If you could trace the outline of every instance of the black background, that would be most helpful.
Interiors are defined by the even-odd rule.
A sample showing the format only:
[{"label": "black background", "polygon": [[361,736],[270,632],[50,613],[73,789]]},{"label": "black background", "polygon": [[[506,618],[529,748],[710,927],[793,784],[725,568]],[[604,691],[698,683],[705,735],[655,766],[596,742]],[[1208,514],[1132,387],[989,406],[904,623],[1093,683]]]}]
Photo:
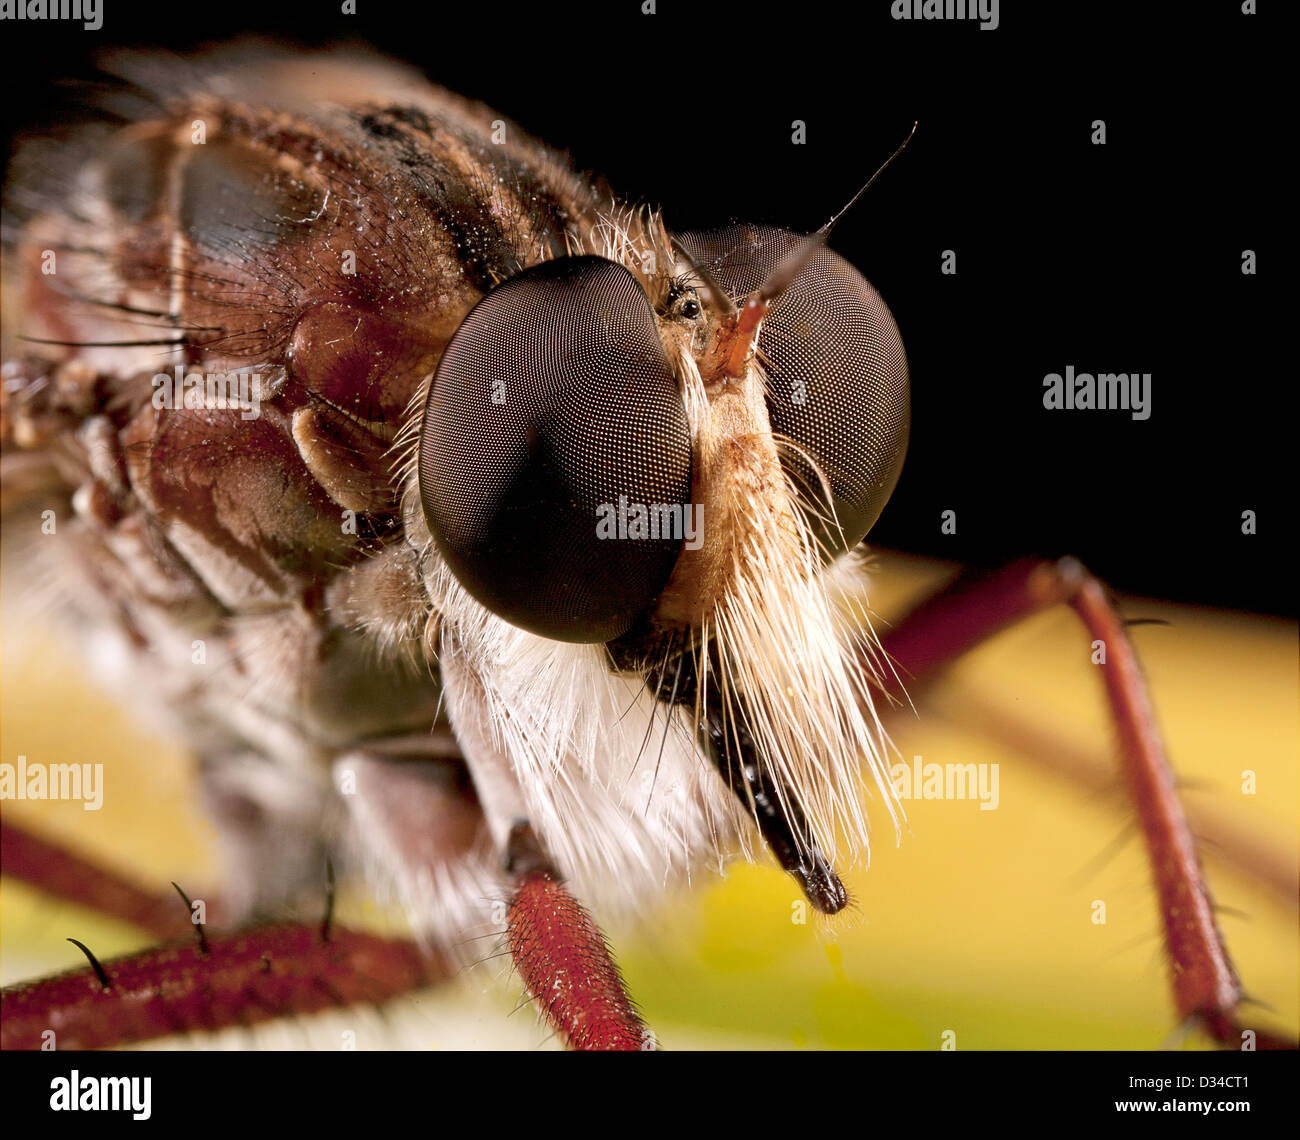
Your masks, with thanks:
[{"label": "black background", "polygon": [[[892,305],[911,358],[914,407],[912,446],[898,491],[870,538],[880,545],[992,567],[1018,554],[1075,554],[1122,591],[1293,615],[1294,360],[1282,353],[1283,324],[1282,156],[1294,130],[1282,121],[1281,79],[1269,50],[1283,35],[1275,2],[1247,17],[1236,0],[1191,6],[1003,1],[995,32],[967,23],[892,21],[888,0],[841,6],[806,3],[769,6],[659,0],[657,15],[642,15],[639,2],[411,5],[361,0],[353,17],[334,3],[182,5],[104,0],[102,30],[61,23],[8,23],[3,31],[7,130],[60,118],[59,80],[84,74],[95,52],[120,44],[184,49],[254,31],[311,44],[356,39],[415,63],[437,82],[485,101],[631,198],[663,205],[671,228],[745,218],[812,230],[838,209],[919,120],[915,142],[839,227],[831,244],[860,267]],[[1134,422],[1126,412],[1049,412],[1042,407],[1042,377],[1072,364],[1078,370],[1152,373],[1152,418]],[[1240,273],[1242,249],[1257,250],[1259,275]],[[1241,535],[1242,510],[1257,511],[1259,534]],[[942,250],[956,250],[958,275],[940,274]],[[957,535],[940,534],[940,513],[957,511]],[[1092,120],[1106,120],[1107,145],[1091,145]],[[793,119],[807,123],[807,145],[790,144]]]}]

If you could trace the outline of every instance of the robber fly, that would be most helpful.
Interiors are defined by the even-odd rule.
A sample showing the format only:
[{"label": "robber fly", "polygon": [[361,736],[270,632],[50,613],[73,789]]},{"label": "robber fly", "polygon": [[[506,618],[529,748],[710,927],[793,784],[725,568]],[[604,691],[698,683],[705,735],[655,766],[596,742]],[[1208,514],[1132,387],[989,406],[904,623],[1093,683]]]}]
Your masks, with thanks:
[{"label": "robber fly", "polygon": [[642,1047],[649,1038],[586,907],[609,917],[640,908],[669,884],[766,848],[820,913],[837,914],[849,901],[837,870],[868,852],[867,802],[874,794],[899,823],[877,704],[899,679],[867,620],[861,545],[899,479],[909,428],[908,367],[899,331],[878,292],[817,234],[746,225],[676,233],[656,211],[627,207],[505,121],[388,63],[346,55],[299,57],[246,51],[176,68],[129,56],[116,64],[133,85],[112,105],[129,123],[27,150],[7,197],[17,219],[5,253],[4,494],[7,513],[56,501],[57,541],[42,544],[48,573],[83,623],[108,631],[154,706],[175,711],[224,849],[227,919],[252,920],[317,887],[324,854],[400,899],[423,947],[454,958],[499,933],[540,1010],[574,1047]]}]

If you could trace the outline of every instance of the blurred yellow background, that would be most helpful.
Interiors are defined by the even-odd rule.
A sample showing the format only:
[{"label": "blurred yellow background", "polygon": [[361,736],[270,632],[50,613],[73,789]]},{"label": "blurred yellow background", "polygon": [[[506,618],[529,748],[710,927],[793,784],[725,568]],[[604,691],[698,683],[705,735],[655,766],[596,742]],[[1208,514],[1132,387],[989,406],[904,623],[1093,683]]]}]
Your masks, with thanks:
[{"label": "blurred yellow background", "polygon": [[[985,812],[972,801],[908,801],[908,825],[897,847],[886,813],[878,809],[871,866],[844,876],[856,904],[848,916],[796,923],[794,882],[770,866],[742,866],[647,906],[647,918],[637,928],[608,930],[631,990],[663,1047],[937,1049],[950,1032],[958,1049],[1140,1049],[1205,1043],[1177,1033],[1147,866],[1132,814],[1113,780],[1112,735],[1086,636],[1072,612],[1061,610],[1034,619],[968,656],[910,712],[889,721],[894,741],[907,762],[999,764],[999,807]],[[1294,622],[1127,599],[1125,616],[1163,618],[1172,624],[1135,628],[1133,635],[1195,827],[1245,859],[1244,869],[1210,846],[1202,852],[1226,938],[1261,1025],[1300,1034],[1300,935],[1296,889],[1300,843],[1300,682]],[[143,732],[85,680],[73,642],[55,642],[46,623],[25,620],[15,591],[6,591],[0,663],[0,759],[101,762],[114,774],[103,811],[58,801],[5,803],[5,817],[99,855],[154,887],[211,882],[210,831],[192,805],[186,756]],[[515,1013],[520,986],[498,958],[450,986],[395,1001],[382,1015],[362,1009],[170,1044],[184,1046],[336,1047],[342,1026],[356,1032],[358,1047],[555,1047],[529,1008]],[[137,931],[47,898],[0,878],[0,977],[6,982],[85,964],[66,936],[79,937],[105,959],[148,943]],[[886,620],[947,578],[952,567],[881,554],[870,601]],[[1043,758],[1099,777],[1107,792],[1056,771]],[[1242,771],[1256,772],[1256,794],[1243,794]],[[1092,922],[1096,900],[1106,903],[1106,924]],[[361,900],[350,907],[353,917],[374,911]]]}]

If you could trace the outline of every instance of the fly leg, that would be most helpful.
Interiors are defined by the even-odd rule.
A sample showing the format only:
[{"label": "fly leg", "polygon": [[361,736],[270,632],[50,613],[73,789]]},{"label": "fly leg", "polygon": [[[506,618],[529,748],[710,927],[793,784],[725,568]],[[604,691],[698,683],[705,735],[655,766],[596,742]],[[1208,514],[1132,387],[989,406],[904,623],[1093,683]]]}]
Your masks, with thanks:
[{"label": "fly leg", "polygon": [[[1102,584],[1079,563],[1069,558],[1054,562],[1027,559],[988,577],[963,577],[919,605],[881,640],[903,683],[892,683],[892,695],[902,695],[902,685],[923,680],[968,650],[1020,620],[1062,603],[1071,606],[1092,638],[1106,643],[1102,673],[1107,701],[1118,733],[1120,771],[1143,833],[1160,907],[1174,999],[1181,1020],[1200,1024],[1218,1044],[1239,1046],[1247,1030],[1240,1017],[1241,986],[1216,922],[1212,900],[1155,720],[1142,672],[1120,616]],[[1294,1045],[1264,1031],[1253,1031],[1259,1047]]]},{"label": "fly leg", "polygon": [[509,951],[528,991],[549,1021],[570,1047],[580,1050],[624,1051],[654,1049],[654,1041],[631,1000],[603,935],[583,906],[568,892],[527,823],[520,822],[512,829],[508,843],[506,868],[514,884],[507,915]]},{"label": "fly leg", "polygon": [[176,1033],[221,1029],[361,1002],[380,1002],[449,977],[451,965],[410,942],[348,930],[325,921],[244,928],[228,935],[207,935],[177,896],[155,894],[81,856],[8,823],[0,822],[3,872],[61,898],[133,924],[161,938],[186,933],[183,941],[101,963],[83,946],[92,965],[40,980],[15,984],[0,991],[0,1049],[41,1049],[56,1041],[58,1049],[85,1049],[117,1046]]},{"label": "fly leg", "polygon": [[0,818],[0,868],[4,875],[26,883],[48,895],[89,908],[109,917],[119,919],[161,938],[176,937],[190,926],[189,919],[174,895],[164,895],[148,891],[115,871],[97,864],[75,852]]},{"label": "fly leg", "polygon": [[144,1041],[172,1034],[214,1030],[367,1002],[377,1003],[444,979],[450,972],[445,962],[431,958],[413,943],[340,928],[324,929],[316,925],[283,924],[243,929],[233,934],[165,946],[100,964],[83,945],[92,965],[33,982],[19,983],[0,991],[0,1049],[41,1050],[56,1042],[58,1049],[95,1049]]}]

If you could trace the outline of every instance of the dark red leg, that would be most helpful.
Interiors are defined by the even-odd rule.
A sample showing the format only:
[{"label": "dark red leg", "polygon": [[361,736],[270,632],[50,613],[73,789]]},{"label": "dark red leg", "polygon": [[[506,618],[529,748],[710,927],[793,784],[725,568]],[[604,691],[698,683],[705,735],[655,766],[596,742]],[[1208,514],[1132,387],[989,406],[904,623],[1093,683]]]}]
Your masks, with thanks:
[{"label": "dark red leg", "polygon": [[[1056,562],[1022,561],[991,577],[965,577],[917,607],[883,639],[884,648],[895,663],[903,686],[911,687],[968,650],[1021,619],[1059,604],[1068,604],[1078,614],[1092,638],[1106,643],[1105,664],[1101,666],[1107,699],[1119,734],[1121,771],[1145,838],[1162,917],[1174,996],[1180,1018],[1199,1022],[1218,1043],[1240,1047],[1243,1026],[1238,1016],[1242,990],[1215,920],[1212,901],[1155,721],[1141,670],[1122,621],[1101,583],[1073,558]],[[1293,1045],[1256,1029],[1258,1047]],[[889,679],[895,695],[903,688]]]},{"label": "dark red leg", "polygon": [[292,924],[248,929],[230,936],[164,947],[0,991],[0,1049],[90,1049],[141,1041],[176,1033],[212,1030],[364,1002],[380,1002],[449,976],[447,967],[412,944],[335,927],[325,939],[319,926]]},{"label": "dark red leg", "polygon": [[[168,1034],[244,1025],[361,1001],[379,1002],[450,976],[450,966],[409,943],[334,927],[325,938],[319,925],[286,924],[250,929],[200,945],[192,940],[101,964],[107,987],[93,966],[0,991],[0,1049],[40,1049],[45,1031],[53,1030],[59,1049],[109,1047]],[[600,930],[551,868],[526,827],[512,838],[510,857],[515,886],[507,916],[509,947],[523,981],[554,1029],[576,1050],[653,1049],[655,1043],[631,1002]],[[174,896],[154,895],[60,847],[0,821],[4,872],[64,899],[132,923],[162,937],[193,930],[185,906]]]},{"label": "dark red leg", "polygon": [[45,893],[124,921],[162,938],[176,937],[190,928],[190,918],[174,893],[156,894],[145,890],[117,874],[0,818],[0,873],[30,884]]},{"label": "dark red leg", "polygon": [[450,966],[411,943],[319,924],[285,924],[253,928],[196,942],[188,910],[176,894],[156,895],[16,826],[0,821],[0,870],[47,892],[133,924],[162,938],[187,933],[186,941],[0,991],[0,1049],[40,1049],[51,1041],[60,1049],[93,1048],[130,1043],[169,1034],[245,1025],[357,1002],[380,1002],[451,976]]},{"label": "dark red leg", "polygon": [[514,876],[515,888],[507,913],[507,937],[512,957],[531,997],[566,1044],[577,1050],[639,1050],[655,1048],[654,1040],[631,1002],[603,935],[580,903],[566,890],[526,824],[517,825],[510,838],[507,870]]}]

